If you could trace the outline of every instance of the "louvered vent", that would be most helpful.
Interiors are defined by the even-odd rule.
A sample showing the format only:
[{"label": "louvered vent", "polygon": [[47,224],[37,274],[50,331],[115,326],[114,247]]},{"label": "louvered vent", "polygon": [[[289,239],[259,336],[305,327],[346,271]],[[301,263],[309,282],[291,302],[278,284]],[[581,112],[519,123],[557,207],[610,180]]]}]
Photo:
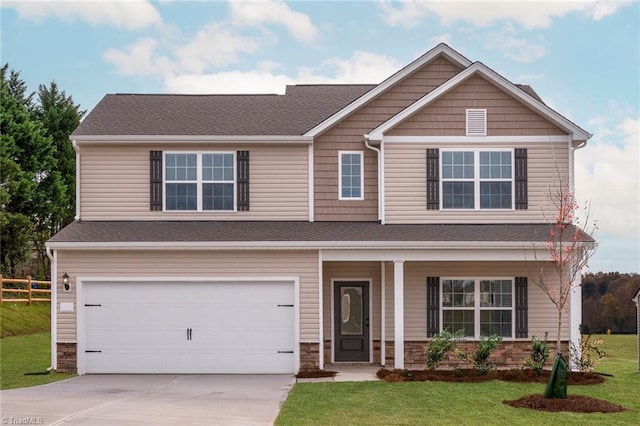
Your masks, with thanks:
[{"label": "louvered vent", "polygon": [[487,136],[486,115],[486,109],[466,109],[466,136]]}]

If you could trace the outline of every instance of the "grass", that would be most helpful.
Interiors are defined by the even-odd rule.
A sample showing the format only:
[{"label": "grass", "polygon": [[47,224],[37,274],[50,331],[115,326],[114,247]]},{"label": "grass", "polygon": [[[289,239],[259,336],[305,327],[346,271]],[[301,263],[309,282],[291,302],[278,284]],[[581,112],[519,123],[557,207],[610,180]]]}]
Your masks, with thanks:
[{"label": "grass", "polygon": [[609,356],[600,362],[595,371],[612,374],[604,384],[589,386],[571,386],[568,390],[569,394],[586,395],[622,405],[629,411],[613,414],[600,414],[554,413],[515,408],[502,404],[502,400],[513,400],[529,394],[543,393],[544,384],[520,384],[495,381],[482,383],[408,382],[402,383],[370,382],[326,383],[299,383],[294,386],[276,421],[276,425],[333,424],[365,425],[392,424],[406,425],[413,424],[507,424],[511,425],[552,424],[580,425],[635,424],[640,416],[640,399],[637,391],[640,387],[637,359],[637,336],[633,335],[600,336],[605,340],[603,348]]},{"label": "grass", "polygon": [[30,305],[26,303],[16,303],[10,304],[6,303],[0,304],[0,335],[2,338],[10,336],[17,336],[30,334],[50,331],[51,327],[50,316],[50,303],[37,302]]},{"label": "grass", "polygon": [[2,338],[0,340],[0,389],[10,389],[44,384],[64,379],[74,375],[53,372],[41,375],[24,375],[28,373],[45,372],[51,364],[50,304],[41,302],[30,305],[25,303],[5,304],[0,304],[0,329]]}]

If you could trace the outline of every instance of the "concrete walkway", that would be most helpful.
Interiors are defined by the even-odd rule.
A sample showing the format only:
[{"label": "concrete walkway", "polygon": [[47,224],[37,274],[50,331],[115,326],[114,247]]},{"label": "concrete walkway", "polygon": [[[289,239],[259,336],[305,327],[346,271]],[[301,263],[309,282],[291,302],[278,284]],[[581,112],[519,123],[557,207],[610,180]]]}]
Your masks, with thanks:
[{"label": "concrete walkway", "polygon": [[334,364],[330,365],[326,365],[324,370],[338,372],[334,377],[304,379],[306,378],[297,379],[297,383],[312,382],[341,382],[364,381],[378,381],[376,374],[381,367],[373,365],[361,365],[339,364]]},{"label": "concrete walkway", "polygon": [[275,420],[283,403],[295,381],[295,377],[291,375],[88,375],[40,386],[1,391],[1,424],[91,425],[271,425]]}]

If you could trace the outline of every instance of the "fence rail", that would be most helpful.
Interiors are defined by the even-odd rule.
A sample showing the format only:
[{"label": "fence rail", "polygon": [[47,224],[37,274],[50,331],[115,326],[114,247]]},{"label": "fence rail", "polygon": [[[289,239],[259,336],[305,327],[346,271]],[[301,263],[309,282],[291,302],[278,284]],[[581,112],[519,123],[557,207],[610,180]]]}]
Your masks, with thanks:
[{"label": "fence rail", "polygon": [[28,276],[25,278],[5,278],[0,275],[1,294],[0,295],[0,303],[26,303],[30,304],[33,302],[51,302],[51,281],[35,280]]}]

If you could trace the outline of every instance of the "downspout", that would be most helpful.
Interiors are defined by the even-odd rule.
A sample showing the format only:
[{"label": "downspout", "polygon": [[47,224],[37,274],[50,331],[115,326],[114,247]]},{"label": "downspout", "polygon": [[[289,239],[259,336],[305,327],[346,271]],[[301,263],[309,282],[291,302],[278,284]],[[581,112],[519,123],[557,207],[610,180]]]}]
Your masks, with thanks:
[{"label": "downspout", "polygon": [[75,187],[76,195],[75,193],[76,199],[76,214],[74,218],[76,221],[80,220],[80,158],[79,147],[76,140],[72,138],[72,145],[75,152],[76,158],[76,165],[75,163],[76,168],[75,173],[76,183]]},{"label": "downspout", "polygon": [[52,253],[50,247],[46,245],[46,253],[50,261],[51,267],[51,299],[50,303],[51,309],[51,364],[46,371],[57,370],[57,348],[56,344],[57,326],[57,252]]},{"label": "downspout", "polygon": [[364,134],[364,143],[365,147],[377,153],[377,162],[378,194],[378,221],[380,224],[384,224],[383,205],[383,201],[382,199],[383,195],[382,191],[383,187],[382,178],[383,180],[382,165],[382,157],[381,150],[377,148],[370,145],[369,140],[368,134]]}]

